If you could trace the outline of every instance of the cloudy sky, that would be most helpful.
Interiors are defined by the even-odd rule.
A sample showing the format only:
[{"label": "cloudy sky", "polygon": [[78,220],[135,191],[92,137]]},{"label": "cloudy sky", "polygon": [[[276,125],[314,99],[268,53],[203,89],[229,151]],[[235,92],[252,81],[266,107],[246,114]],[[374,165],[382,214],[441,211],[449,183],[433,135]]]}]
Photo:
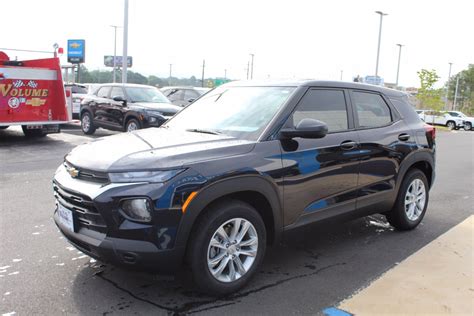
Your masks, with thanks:
[{"label": "cloudy sky", "polygon": [[[384,17],[379,72],[386,82],[395,82],[398,53],[397,42],[403,45],[399,83],[405,86],[418,86],[416,71],[422,68],[436,69],[444,82],[448,78],[449,62],[453,62],[452,75],[474,62],[472,1],[450,0],[437,1],[411,0],[335,0],[329,1],[271,0],[187,0],[129,0],[129,53],[134,59],[133,70],[148,75],[169,76],[169,63],[173,64],[173,76],[186,77],[193,75],[200,78],[202,60],[206,59],[206,77],[223,77],[225,68],[230,79],[245,79],[249,53],[255,53],[254,78],[308,78],[338,80],[343,70],[343,80],[351,80],[355,75],[374,75],[379,23],[379,16],[373,11],[380,10],[390,15]],[[55,42],[66,49],[68,39],[86,39],[86,67],[90,69],[104,69],[103,56],[113,54],[113,29],[110,25],[123,25],[123,0],[17,0],[2,2],[1,15],[3,28],[0,37],[0,48],[50,50]],[[9,52],[20,59],[36,57],[41,55]],[[118,38],[118,52],[122,52],[122,35],[120,30]],[[66,63],[65,55],[61,60]]]}]

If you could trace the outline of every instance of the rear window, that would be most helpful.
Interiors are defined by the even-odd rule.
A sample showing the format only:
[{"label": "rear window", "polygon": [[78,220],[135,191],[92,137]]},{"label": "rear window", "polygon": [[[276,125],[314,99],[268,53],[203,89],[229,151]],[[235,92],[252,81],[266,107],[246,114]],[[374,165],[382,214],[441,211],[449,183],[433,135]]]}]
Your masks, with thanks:
[{"label": "rear window", "polygon": [[88,89],[86,87],[80,86],[71,86],[72,90],[72,93],[85,94],[89,93],[88,92]]},{"label": "rear window", "polygon": [[385,126],[391,123],[392,119],[391,113],[389,108],[383,99],[379,94],[355,91],[353,93],[354,103],[356,110],[358,116],[359,126],[364,128],[368,128]]}]

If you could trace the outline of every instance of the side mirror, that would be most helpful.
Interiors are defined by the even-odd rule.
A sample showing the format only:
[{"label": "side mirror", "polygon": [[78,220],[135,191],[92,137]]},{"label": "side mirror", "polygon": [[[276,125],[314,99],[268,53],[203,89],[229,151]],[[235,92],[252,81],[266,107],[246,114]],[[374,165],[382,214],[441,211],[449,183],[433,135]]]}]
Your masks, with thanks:
[{"label": "side mirror", "polygon": [[124,97],[123,99],[123,96],[114,96],[112,99],[117,102],[122,102],[123,104],[124,105],[125,105],[127,101]]},{"label": "side mirror", "polygon": [[303,138],[323,138],[327,134],[328,130],[327,124],[321,121],[309,118],[305,118],[299,122],[295,128],[286,128],[281,130],[280,133],[281,138],[286,139],[290,139],[298,137]]}]

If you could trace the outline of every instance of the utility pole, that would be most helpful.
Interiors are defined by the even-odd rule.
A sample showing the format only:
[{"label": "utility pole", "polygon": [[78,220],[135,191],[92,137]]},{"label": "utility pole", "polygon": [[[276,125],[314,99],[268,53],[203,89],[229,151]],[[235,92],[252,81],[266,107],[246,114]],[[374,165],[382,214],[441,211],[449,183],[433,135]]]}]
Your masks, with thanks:
[{"label": "utility pole", "polygon": [[343,70],[341,70],[340,73],[340,81],[344,80],[343,79]]},{"label": "utility pole", "polygon": [[251,81],[253,79],[254,65],[254,54],[252,53],[250,54],[251,58],[251,68],[250,77]]},{"label": "utility pole", "polygon": [[204,87],[204,83],[205,69],[205,61],[203,58],[202,71],[202,87]]},{"label": "utility pole", "polygon": [[129,2],[128,0],[124,0],[124,11],[123,42],[123,46],[122,67],[122,82],[123,84],[127,83],[127,69],[128,51],[127,53],[128,45],[128,6]]},{"label": "utility pole", "polygon": [[396,87],[398,87],[399,79],[400,62],[401,58],[401,54],[402,46],[405,46],[401,44],[397,44],[395,45],[399,46],[399,50],[398,63],[397,70],[396,83]]},{"label": "utility pole", "polygon": [[114,28],[114,51],[113,68],[113,83],[117,82],[116,81],[116,67],[117,69],[116,60],[116,51],[117,33],[117,28],[120,28],[120,26],[114,25],[109,25]]},{"label": "utility pole", "polygon": [[456,85],[454,99],[453,110],[456,110],[458,90],[459,84],[459,76],[460,78],[459,74],[458,74],[456,82]]},{"label": "utility pole", "polygon": [[227,79],[227,69],[224,69],[224,79]]},{"label": "utility pole", "polygon": [[378,40],[378,44],[376,61],[376,65],[375,76],[378,77],[379,60],[380,52],[381,38],[382,32],[382,28],[383,16],[389,15],[380,11],[379,11],[374,12],[380,15],[379,33]]}]

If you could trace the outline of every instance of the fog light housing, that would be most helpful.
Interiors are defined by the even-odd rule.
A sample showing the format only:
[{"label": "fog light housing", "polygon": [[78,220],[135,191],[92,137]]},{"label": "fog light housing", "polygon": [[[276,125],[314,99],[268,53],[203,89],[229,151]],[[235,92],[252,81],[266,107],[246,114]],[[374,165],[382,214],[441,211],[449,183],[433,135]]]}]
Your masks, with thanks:
[{"label": "fog light housing", "polygon": [[129,199],[121,201],[121,209],[124,215],[129,219],[134,221],[145,222],[151,222],[151,214],[152,206],[150,200],[145,198],[137,198],[135,199]]},{"label": "fog light housing", "polygon": [[159,120],[158,119],[154,117],[150,117],[149,120],[150,123],[155,123]]}]

